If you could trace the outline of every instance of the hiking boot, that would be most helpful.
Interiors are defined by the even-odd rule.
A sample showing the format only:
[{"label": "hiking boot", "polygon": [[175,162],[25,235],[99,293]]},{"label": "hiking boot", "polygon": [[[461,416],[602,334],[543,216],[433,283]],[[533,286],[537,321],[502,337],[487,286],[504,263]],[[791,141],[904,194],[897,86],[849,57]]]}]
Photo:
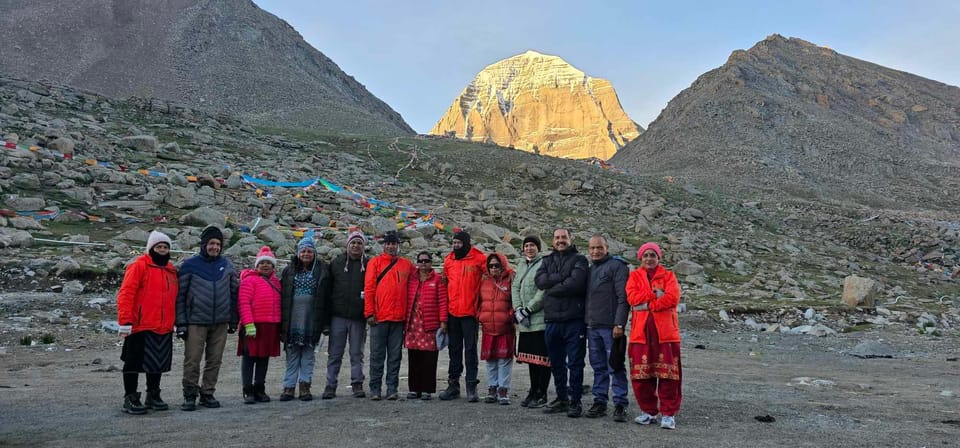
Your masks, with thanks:
[{"label": "hiking boot", "polygon": [[311,401],[313,398],[310,388],[311,388],[311,383],[305,382],[299,382],[299,400],[304,401]]},{"label": "hiking boot", "polygon": [[256,401],[261,403],[266,402],[270,402],[271,400],[269,396],[265,392],[265,386],[263,383],[253,384],[253,394]]},{"label": "hiking boot", "polygon": [[188,411],[188,412],[196,410],[196,395],[185,395],[184,400],[180,407],[182,411]]},{"label": "hiking boot", "polygon": [[670,429],[672,430],[676,428],[675,420],[673,416],[662,416],[661,418],[660,427],[666,429]]},{"label": "hiking boot", "polygon": [[147,390],[146,395],[144,402],[144,407],[158,411],[163,411],[169,409],[169,405],[163,401],[160,395],[160,389],[154,390]]},{"label": "hiking boot", "polygon": [[432,397],[431,393],[426,392],[422,392],[419,398],[424,401],[428,401],[432,399]]},{"label": "hiking boot", "polygon": [[244,385],[243,388],[243,399],[245,404],[255,404],[257,401],[255,397],[254,390],[254,386],[250,385]]},{"label": "hiking boot", "polygon": [[284,387],[281,394],[280,393],[279,401],[285,402],[286,401],[292,401],[295,397],[295,388],[291,387]]},{"label": "hiking boot", "polygon": [[567,416],[571,418],[578,418],[582,416],[583,412],[582,406],[580,401],[571,402],[567,412]]},{"label": "hiking boot", "polygon": [[635,423],[642,425],[647,425],[652,423],[656,423],[657,417],[654,415],[649,414],[645,412],[641,411],[640,415],[637,416],[634,420]]},{"label": "hiking boot", "polygon": [[371,390],[370,399],[373,401],[379,401],[382,399],[380,391],[375,391]]},{"label": "hiking boot", "polygon": [[498,391],[498,400],[500,405],[510,405],[510,401],[507,388],[499,388]]},{"label": "hiking boot", "polygon": [[486,403],[496,403],[498,400],[498,392],[496,386],[489,386],[487,394],[483,401]]},{"label": "hiking boot", "polygon": [[460,397],[460,390],[459,381],[452,379],[448,381],[448,387],[444,391],[440,392],[439,397],[440,400],[451,400],[456,399]]},{"label": "hiking boot", "polygon": [[477,392],[477,386],[480,382],[476,380],[474,381],[467,381],[466,386],[466,391],[467,401],[471,403],[475,403],[479,401],[479,398]]},{"label": "hiking boot", "polygon": [[547,405],[543,412],[546,414],[553,414],[566,413],[568,410],[570,405],[569,401],[565,400],[556,399]]},{"label": "hiking boot", "polygon": [[392,401],[396,401],[399,399],[399,395],[398,392],[388,392],[387,397],[386,395],[386,400]]},{"label": "hiking boot", "polygon": [[627,422],[627,416],[625,411],[625,407],[622,405],[616,405],[613,415],[613,420],[616,422]]},{"label": "hiking boot", "polygon": [[[329,385],[325,387],[323,392],[320,398],[326,400],[328,399],[332,399],[336,397],[336,388]],[[362,387],[360,385],[360,393],[363,394]],[[356,394],[356,385],[354,385],[354,393]]]},{"label": "hiking boot", "polygon": [[133,415],[141,415],[146,413],[147,409],[141,404],[140,399],[141,394],[138,392],[134,393],[128,394],[124,396],[124,402],[122,408],[123,412]]},{"label": "hiking boot", "polygon": [[[354,383],[351,385],[352,389],[352,394],[354,398],[364,398],[366,394],[364,392],[362,383]],[[334,391],[334,395],[335,397],[335,393]]]},{"label": "hiking boot", "polygon": [[207,408],[220,408],[220,402],[211,394],[206,394],[200,393],[199,404]]},{"label": "hiking boot", "polygon": [[547,400],[545,395],[541,395],[536,397],[529,403],[527,407],[531,409],[535,409],[542,408],[547,405]]},{"label": "hiking boot", "polygon": [[590,418],[596,418],[601,417],[606,415],[607,407],[605,403],[594,402],[594,403],[584,415],[585,417]]}]

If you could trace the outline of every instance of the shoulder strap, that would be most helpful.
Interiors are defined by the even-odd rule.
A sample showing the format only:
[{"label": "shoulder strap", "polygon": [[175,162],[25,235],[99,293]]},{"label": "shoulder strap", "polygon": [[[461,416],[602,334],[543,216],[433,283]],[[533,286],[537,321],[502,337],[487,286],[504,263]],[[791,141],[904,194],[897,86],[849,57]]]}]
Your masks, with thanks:
[{"label": "shoulder strap", "polygon": [[376,284],[378,285],[385,276],[390,270],[397,262],[399,259],[399,257],[395,257],[387,266],[378,276],[376,280]]}]

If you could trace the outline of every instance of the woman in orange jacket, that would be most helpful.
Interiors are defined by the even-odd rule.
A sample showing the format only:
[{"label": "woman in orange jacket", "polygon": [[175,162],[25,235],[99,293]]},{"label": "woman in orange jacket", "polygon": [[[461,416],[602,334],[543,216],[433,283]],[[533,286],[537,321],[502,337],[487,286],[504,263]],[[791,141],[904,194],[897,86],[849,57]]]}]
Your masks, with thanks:
[{"label": "woman in orange jacket", "polygon": [[627,299],[632,308],[632,319],[629,342],[629,353],[631,361],[630,375],[641,414],[634,419],[637,424],[645,425],[656,422],[659,414],[661,428],[675,429],[675,415],[679,409],[682,397],[681,391],[682,377],[680,350],[680,338],[677,309],[680,298],[680,288],[674,274],[660,265],[662,251],[657,244],[648,242],[641,246],[637,253],[642,265],[630,274],[626,285]]},{"label": "woman in orange jacket", "polygon": [[[169,262],[171,241],[169,237],[161,232],[153,231],[149,235],[145,254],[139,257],[127,267],[117,298],[119,332],[124,339],[121,357],[125,395],[122,411],[135,415],[145,414],[148,408],[159,411],[168,409],[168,405],[160,397],[160,388],[161,373],[171,371],[172,357],[172,338],[175,316],[175,304],[178,291],[177,269]],[[138,388],[138,379],[140,371],[146,374],[147,385],[145,401],[141,403]]]}]

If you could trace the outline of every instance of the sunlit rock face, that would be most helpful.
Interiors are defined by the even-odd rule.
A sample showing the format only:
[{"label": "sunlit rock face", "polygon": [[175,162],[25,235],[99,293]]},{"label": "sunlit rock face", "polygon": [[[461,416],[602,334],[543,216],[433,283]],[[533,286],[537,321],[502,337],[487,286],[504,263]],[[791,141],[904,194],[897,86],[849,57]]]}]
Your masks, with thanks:
[{"label": "sunlit rock face", "polygon": [[622,109],[615,90],[609,81],[588,76],[559,57],[529,51],[493,64],[483,69],[461,93],[429,133],[436,135],[452,135],[473,141],[488,142],[546,155],[568,158],[598,158],[606,160],[627,143],[638,136],[642,130]]}]

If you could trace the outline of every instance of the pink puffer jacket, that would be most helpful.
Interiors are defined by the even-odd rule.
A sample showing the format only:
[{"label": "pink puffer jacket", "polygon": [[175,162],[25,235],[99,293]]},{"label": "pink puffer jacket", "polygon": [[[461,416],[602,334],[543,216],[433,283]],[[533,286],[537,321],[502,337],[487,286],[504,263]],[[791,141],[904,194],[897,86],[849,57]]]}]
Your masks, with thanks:
[{"label": "pink puffer jacket", "polygon": [[281,285],[279,280],[275,275],[271,275],[269,279],[262,277],[255,269],[247,269],[241,272],[238,299],[238,309],[240,317],[240,325],[251,323],[281,323],[281,300],[280,295]]}]

